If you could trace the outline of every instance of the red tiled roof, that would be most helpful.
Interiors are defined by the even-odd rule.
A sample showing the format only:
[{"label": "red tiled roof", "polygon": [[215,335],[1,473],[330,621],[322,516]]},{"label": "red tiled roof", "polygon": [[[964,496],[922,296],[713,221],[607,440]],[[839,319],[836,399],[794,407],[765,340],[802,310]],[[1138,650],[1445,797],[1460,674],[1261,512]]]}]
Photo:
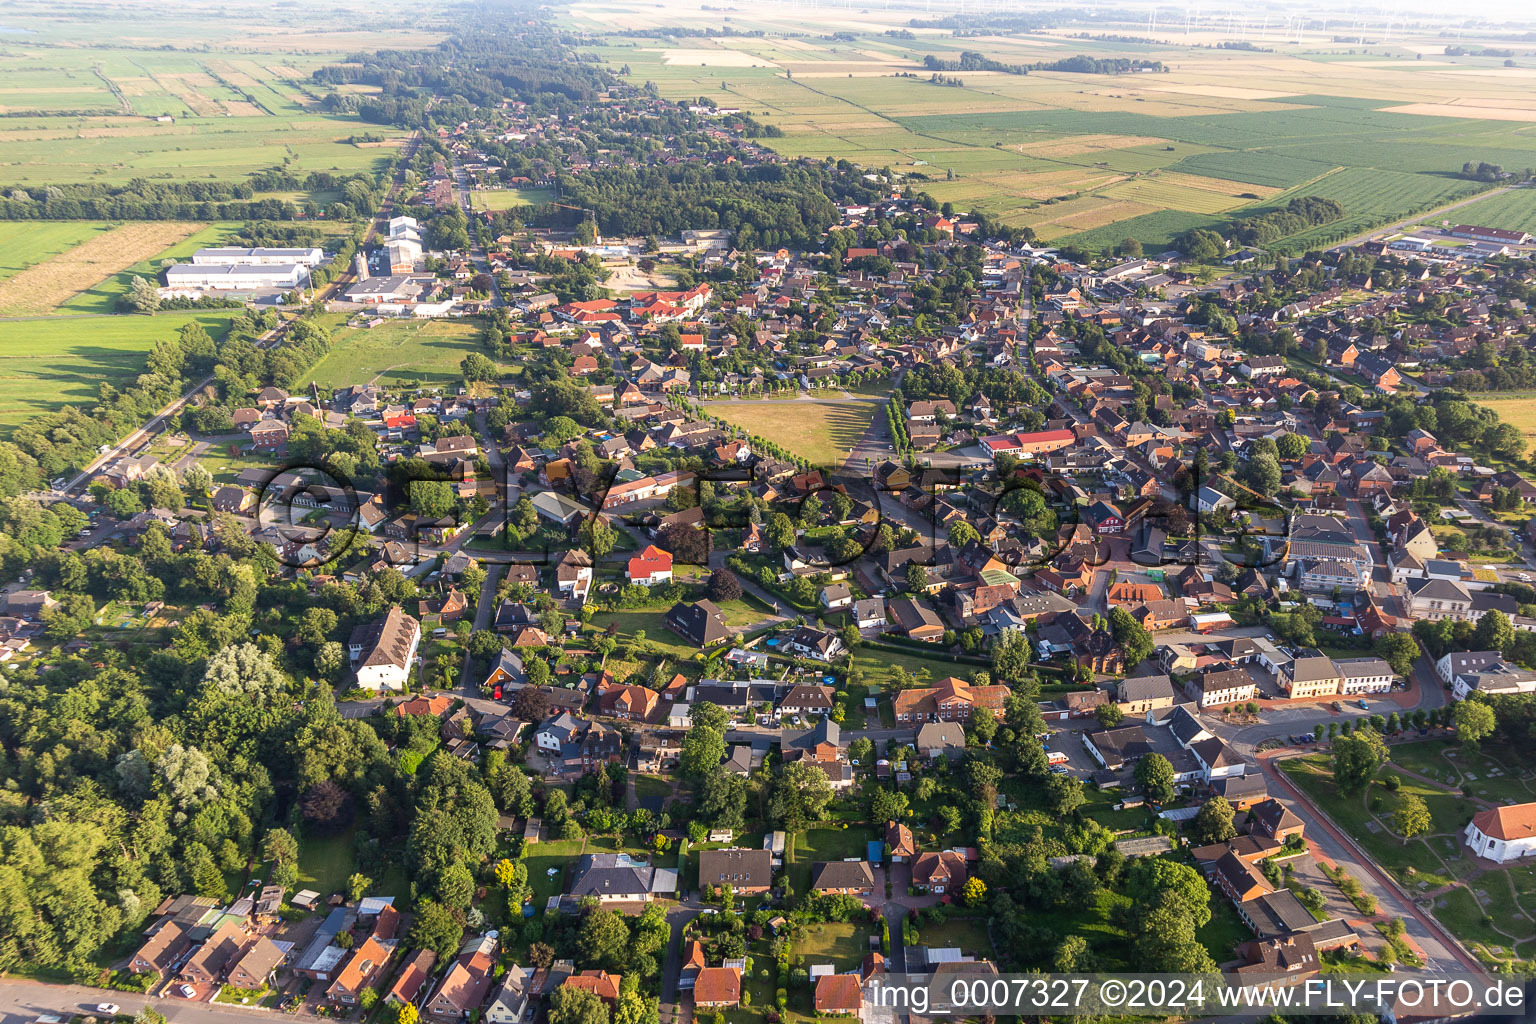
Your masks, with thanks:
[{"label": "red tiled roof", "polygon": [[817,982],[814,999],[815,1009],[819,1012],[856,1012],[862,1008],[862,987],[860,977],[856,974],[836,974],[821,976]]},{"label": "red tiled roof", "polygon": [[699,1005],[712,1004],[733,1004],[739,1002],[741,985],[741,972],[735,967],[705,967],[700,970],[694,985],[694,1002]]},{"label": "red tiled roof", "polygon": [[1488,837],[1506,841],[1526,840],[1536,836],[1536,801],[1522,804],[1499,807],[1480,812],[1473,817],[1472,822],[1477,829]]}]

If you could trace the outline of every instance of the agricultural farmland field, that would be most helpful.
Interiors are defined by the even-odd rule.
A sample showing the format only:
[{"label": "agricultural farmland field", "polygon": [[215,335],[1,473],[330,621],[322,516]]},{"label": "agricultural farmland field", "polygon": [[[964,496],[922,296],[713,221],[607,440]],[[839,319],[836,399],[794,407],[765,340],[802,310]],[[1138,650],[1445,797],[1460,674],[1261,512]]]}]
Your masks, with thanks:
[{"label": "agricultural farmland field", "polygon": [[[675,60],[622,34],[632,15],[648,24],[682,14],[623,0],[583,6],[576,20],[609,36],[593,53],[655,82],[664,96],[712,96],[783,130],[765,143],[787,156],[843,159],[922,177],[917,187],[941,201],[992,212],[1007,223],[1031,227],[1043,239],[1100,247],[1130,236],[1149,246],[1164,246],[1189,227],[1222,225],[1302,194],[1338,199],[1347,218],[1279,244],[1293,250],[1322,245],[1476,193],[1483,185],[1456,177],[1464,161],[1483,160],[1515,170],[1536,165],[1536,137],[1528,133],[1529,71],[1488,59],[1429,60],[1409,46],[1345,52],[1314,44],[1252,51],[1197,51],[1177,41],[1069,40],[1049,33],[953,39],[937,35],[891,38],[871,26],[883,16],[866,11],[857,30],[831,37],[785,39],[773,14],[744,19],[765,35],[698,42],[689,60]],[[936,86],[920,68],[925,54],[948,58],[972,48],[996,60],[1032,61],[1079,52],[1142,56],[1167,62],[1168,74],[1121,76],[1035,71],[1026,76],[979,71],[960,74],[958,84]]]},{"label": "agricultural farmland field", "polygon": [[1524,392],[1493,392],[1469,395],[1470,400],[1495,412],[1501,421],[1512,424],[1522,432],[1528,445],[1536,442],[1536,393]]},{"label": "agricultural farmland field", "polygon": [[110,313],[117,311],[119,296],[126,294],[134,277],[141,276],[157,280],[162,265],[168,262],[187,261],[197,249],[224,244],[230,235],[237,231],[241,225],[234,222],[222,222],[203,226],[197,226],[197,230],[141,259],[99,280],[60,305],[56,311],[61,314]]},{"label": "agricultural farmland field", "polygon": [[190,223],[162,221],[129,223],[97,234],[87,240],[32,265],[0,282],[0,316],[32,316],[50,313],[71,298],[111,276],[141,262],[198,232],[204,225]]},{"label": "agricultural farmland field", "polygon": [[70,221],[48,223],[26,222],[0,222],[0,282],[22,271],[83,243],[113,226],[102,222]]},{"label": "agricultural farmland field", "polygon": [[141,49],[115,44],[109,47],[78,46],[29,50],[19,45],[0,53],[0,112],[7,115],[0,129],[0,184],[123,183],[134,178],[242,180],[250,172],[283,164],[300,175],[312,171],[353,172],[375,170],[387,162],[394,149],[361,141],[364,134],[384,139],[398,138],[405,133],[381,127],[364,128],[356,119],[330,115],[319,108],[320,95],[307,80],[312,70],[338,54],[282,55],[246,50],[215,55],[154,46]]},{"label": "agricultural farmland field", "polygon": [[217,341],[225,335],[233,310],[162,313],[154,316],[122,316],[91,318],[55,317],[18,324],[0,324],[0,435],[37,414],[54,411],[67,404],[89,406],[95,402],[103,382],[122,388],[144,371],[146,354],[158,340],[174,338],[181,326],[188,321],[200,322]]},{"label": "agricultural farmland field", "polygon": [[1536,234],[1536,188],[1522,188],[1511,190],[1479,200],[1474,204],[1457,211],[1455,218],[1457,222],[1527,232]]}]

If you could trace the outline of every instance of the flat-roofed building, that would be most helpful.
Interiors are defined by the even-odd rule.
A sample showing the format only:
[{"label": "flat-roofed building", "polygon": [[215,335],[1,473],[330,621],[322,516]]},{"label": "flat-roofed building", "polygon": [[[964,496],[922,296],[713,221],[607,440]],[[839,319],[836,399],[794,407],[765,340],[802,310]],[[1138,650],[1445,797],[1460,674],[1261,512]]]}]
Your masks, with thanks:
[{"label": "flat-roofed building", "polygon": [[196,250],[192,257],[192,264],[203,266],[232,265],[277,265],[298,264],[310,267],[316,266],[325,261],[324,251],[318,247],[210,247]]},{"label": "flat-roofed building", "polygon": [[297,287],[308,281],[309,273],[307,266],[297,263],[240,265],[221,264],[213,265],[178,264],[166,269],[166,290],[173,293],[184,293],[210,291],[285,290]]}]

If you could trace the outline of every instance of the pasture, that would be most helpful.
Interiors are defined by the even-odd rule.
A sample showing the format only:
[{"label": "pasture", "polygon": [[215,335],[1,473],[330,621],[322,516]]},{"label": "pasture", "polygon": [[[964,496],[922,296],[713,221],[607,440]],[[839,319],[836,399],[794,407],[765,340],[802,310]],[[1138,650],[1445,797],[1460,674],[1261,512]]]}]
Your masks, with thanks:
[{"label": "pasture", "polygon": [[117,184],[136,178],[237,180],[253,171],[284,163],[299,174],[315,170],[345,173],[376,170],[392,151],[352,141],[366,133],[400,138],[404,133],[377,126],[365,129],[353,118],[329,115],[318,108],[321,95],[308,80],[313,69],[343,54],[277,55],[250,50],[214,54],[170,49],[160,40],[139,50],[116,39],[108,46],[79,45],[28,51],[21,47],[0,54],[0,112],[8,115],[0,132],[0,183],[43,184],[81,182]]},{"label": "pasture", "polygon": [[85,407],[95,403],[103,382],[122,389],[144,371],[145,356],[158,340],[174,338],[182,323],[199,321],[217,341],[225,335],[233,310],[162,313],[157,315],[73,318],[61,317],[0,326],[0,432],[5,432],[39,413],[52,412],[67,404]]},{"label": "pasture", "polygon": [[747,431],[791,450],[818,466],[836,466],[841,464],[881,409],[881,402],[874,399],[855,398],[838,401],[798,399],[781,401],[753,400],[707,403],[706,410]]},{"label": "pasture", "polygon": [[353,328],[342,325],[333,330],[330,351],[312,371],[311,379],[322,388],[338,388],[357,383],[376,383],[394,385],[415,381],[431,385],[443,385],[461,381],[459,363],[471,352],[483,352],[478,339],[479,326],[476,322],[460,320],[391,320],[373,328]]},{"label": "pasture", "polygon": [[32,316],[50,313],[68,300],[112,275],[141,262],[196,233],[203,225],[179,222],[160,221],[130,223],[101,232],[74,246],[38,262],[0,282],[0,316]]}]

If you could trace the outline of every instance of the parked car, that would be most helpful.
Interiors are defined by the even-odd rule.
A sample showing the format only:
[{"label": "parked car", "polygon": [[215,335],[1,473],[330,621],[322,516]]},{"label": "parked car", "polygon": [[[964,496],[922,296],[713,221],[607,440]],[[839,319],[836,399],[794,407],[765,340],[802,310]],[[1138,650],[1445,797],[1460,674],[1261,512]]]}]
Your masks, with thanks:
[{"label": "parked car", "polygon": [[116,1016],[121,1012],[121,1008],[118,1004],[105,1002],[96,1005],[95,1010],[97,1013],[110,1016]]},{"label": "parked car", "polygon": [[1363,699],[1357,700],[1357,706],[1362,709],[1368,709],[1369,706],[1367,701]]},{"label": "parked car", "polygon": [[180,984],[177,989],[178,993],[185,998],[194,998],[197,994],[195,989],[190,984]]}]

